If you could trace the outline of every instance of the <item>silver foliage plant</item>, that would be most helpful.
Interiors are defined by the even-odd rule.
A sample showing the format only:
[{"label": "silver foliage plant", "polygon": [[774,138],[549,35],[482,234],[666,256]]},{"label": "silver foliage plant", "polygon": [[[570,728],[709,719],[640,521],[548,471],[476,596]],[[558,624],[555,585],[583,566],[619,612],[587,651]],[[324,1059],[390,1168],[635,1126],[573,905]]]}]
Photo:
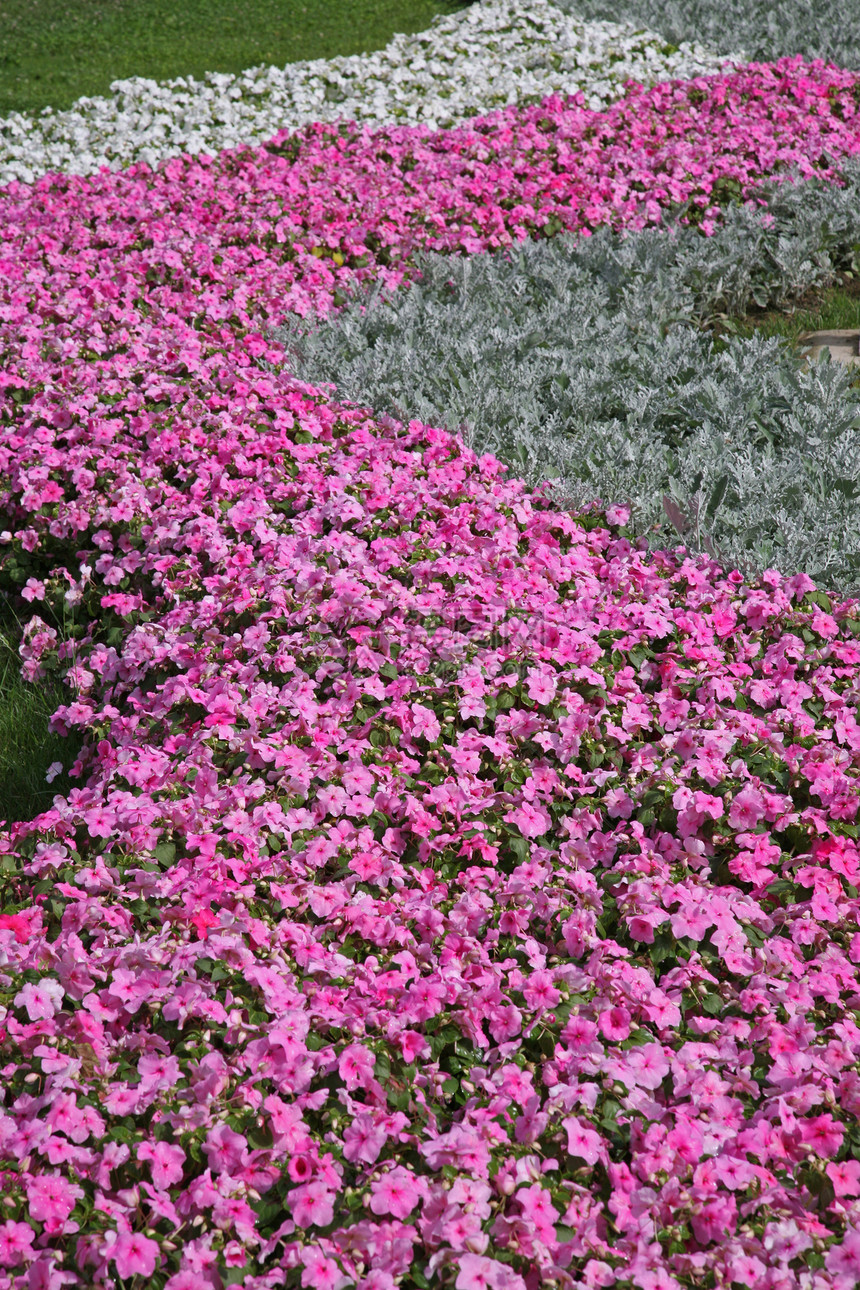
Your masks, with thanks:
[{"label": "silver foliage plant", "polygon": [[860,3],[856,0],[815,0],[814,4],[799,0],[553,0],[557,7],[577,19],[589,21],[602,20],[643,25],[660,32],[666,40],[678,44],[693,38],[708,46],[742,51],[748,61],[772,61],[782,57],[800,54],[808,60],[820,58],[846,68],[860,68]]},{"label": "silver foliage plant", "polygon": [[758,336],[714,342],[707,324],[760,307],[784,305],[812,286],[826,284],[839,269],[860,271],[860,162],[843,166],[843,187],[811,181],[761,189],[762,206],[731,206],[714,237],[680,225],[623,235],[604,229],[593,235],[520,243],[506,251],[462,257],[426,253],[415,261],[421,278],[386,296],[379,288],[357,297],[320,325],[294,319],[275,331],[294,373],[312,383],[334,382],[339,400],[458,431],[476,452],[491,451],[532,486],[549,480],[552,501],[574,508],[594,501],[632,506],[630,529],[654,548],[687,545],[751,576],[769,567],[810,574],[820,585],[844,594],[860,594],[860,391],[850,383],[859,374],[827,359],[806,366],[786,341]]}]

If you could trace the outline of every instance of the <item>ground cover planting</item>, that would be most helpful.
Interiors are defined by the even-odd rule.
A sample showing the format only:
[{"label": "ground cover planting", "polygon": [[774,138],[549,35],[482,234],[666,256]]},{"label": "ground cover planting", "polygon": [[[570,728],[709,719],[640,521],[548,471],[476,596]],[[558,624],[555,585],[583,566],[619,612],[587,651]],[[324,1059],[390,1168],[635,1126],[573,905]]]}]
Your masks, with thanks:
[{"label": "ground cover planting", "polygon": [[19,648],[26,682],[64,677],[70,694],[53,725],[85,739],[73,781],[45,811],[0,833],[0,1288],[76,1286],[510,1290],[612,1286],[851,1290],[860,1264],[858,702],[860,604],[823,591],[805,572],[768,569],[755,581],[699,553],[648,550],[624,504],[565,507],[447,429],[334,401],[331,390],[294,372],[276,330],[291,317],[327,319],[374,281],[392,293],[435,251],[454,259],[565,232],[636,231],[674,221],[716,238],[728,207],[767,180],[840,179],[857,149],[855,73],[791,60],[640,89],[599,113],[578,97],[507,109],[448,130],[318,123],[252,148],[86,177],[53,175],[0,190],[0,589],[28,619]]},{"label": "ground cover planting", "polygon": [[[728,207],[712,237],[680,226],[546,238],[464,258],[432,253],[416,258],[416,276],[389,293],[374,285],[325,320],[295,319],[272,333],[285,345],[289,370],[314,383],[333,382],[339,398],[398,416],[404,406],[426,423],[460,431],[477,452],[493,451],[532,484],[553,478],[553,497],[565,507],[595,498],[631,507],[630,529],[656,549],[674,545],[680,533],[691,550],[708,551],[752,576],[769,567],[806,571],[824,586],[851,595],[860,587],[860,464],[856,445],[860,408],[850,372],[836,364],[803,369],[792,346],[775,340],[819,325],[796,306],[840,279],[856,290],[860,251],[856,214],[860,191],[857,162],[842,162],[838,184],[811,180],[763,186],[749,202]],[[851,326],[851,300],[843,293],[843,308],[821,326]]]},{"label": "ground cover planting", "polygon": [[816,0],[812,22],[809,9],[790,0],[617,0],[559,0],[558,9],[588,20],[608,19],[632,24],[655,25],[668,41],[695,39],[719,49],[741,50],[746,61],[772,61],[784,56],[800,55],[809,60],[820,58],[844,67],[860,68],[860,30],[856,0],[843,4],[836,0]]}]

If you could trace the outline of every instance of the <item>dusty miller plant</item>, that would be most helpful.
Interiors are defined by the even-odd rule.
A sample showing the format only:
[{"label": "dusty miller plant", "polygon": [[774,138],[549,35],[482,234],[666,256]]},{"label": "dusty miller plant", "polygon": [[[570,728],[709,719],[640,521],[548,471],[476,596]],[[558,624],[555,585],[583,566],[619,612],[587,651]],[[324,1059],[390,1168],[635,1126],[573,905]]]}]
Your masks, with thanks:
[{"label": "dusty miller plant", "polygon": [[860,163],[844,166],[842,187],[815,181],[762,189],[763,206],[730,206],[718,234],[709,238],[679,224],[622,236],[605,229],[588,238],[565,235],[549,241],[520,243],[506,251],[465,257],[424,254],[415,263],[421,278],[387,296],[378,288],[356,298],[318,327],[296,319],[276,331],[293,372],[312,383],[334,382],[340,400],[459,431],[477,452],[492,451],[532,485],[550,480],[553,501],[573,507],[592,501],[631,504],[633,532],[655,546],[686,545],[750,574],[768,567],[807,574],[843,594],[860,590],[860,399],[849,370],[826,359],[806,367],[785,341],[758,337],[715,343],[707,326],[750,307],[786,304],[811,286],[831,281],[837,269],[860,268]]}]

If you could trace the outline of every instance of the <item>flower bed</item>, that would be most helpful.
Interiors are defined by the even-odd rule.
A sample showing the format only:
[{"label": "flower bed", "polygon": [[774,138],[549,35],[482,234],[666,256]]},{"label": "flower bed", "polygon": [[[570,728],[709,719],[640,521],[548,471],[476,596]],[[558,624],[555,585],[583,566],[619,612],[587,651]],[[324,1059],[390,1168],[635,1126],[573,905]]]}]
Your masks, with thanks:
[{"label": "flower bed", "polygon": [[30,679],[60,666],[78,693],[55,723],[88,732],[79,788],[2,838],[2,1061],[0,1285],[292,1286],[455,1289],[745,1284],[850,1290],[860,1258],[858,1083],[858,618],[856,602],[830,603],[805,576],[767,572],[758,586],[684,553],[649,553],[629,540],[624,508],[566,513],[443,430],[342,408],[283,370],[284,351],[259,334],[290,311],[324,313],[371,275],[396,286],[414,249],[478,250],[560,227],[645,226],[682,202],[707,233],[725,199],[768,175],[829,173],[831,159],[856,152],[854,74],[794,61],[638,91],[604,114],[555,98],[447,132],[311,127],[262,149],[84,179],[50,177],[2,192],[2,579],[33,604],[71,605],[84,632],[64,645],[34,616],[21,649]]},{"label": "flower bed", "polygon": [[583,23],[543,0],[497,0],[471,7],[413,36],[396,36],[385,50],[374,54],[249,69],[240,76],[213,73],[203,82],[188,78],[162,84],[140,77],[114,83],[112,98],[81,99],[71,110],[0,118],[0,184],[18,178],[30,182],[46,170],[85,174],[142,161],[152,164],[178,154],[215,153],[229,147],[268,140],[278,129],[353,117],[374,126],[422,122],[435,130],[506,104],[539,101],[552,92],[585,93],[590,107],[599,110],[623,94],[627,80],[650,84],[673,76],[688,77],[718,71],[728,59],[685,41],[675,47],[642,26],[609,22]]}]

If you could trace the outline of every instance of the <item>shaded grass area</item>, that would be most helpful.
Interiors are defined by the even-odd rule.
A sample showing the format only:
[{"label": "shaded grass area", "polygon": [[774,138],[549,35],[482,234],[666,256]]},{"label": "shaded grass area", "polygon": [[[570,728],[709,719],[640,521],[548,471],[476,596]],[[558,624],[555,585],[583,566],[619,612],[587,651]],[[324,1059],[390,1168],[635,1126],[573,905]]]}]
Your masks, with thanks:
[{"label": "shaded grass area", "polygon": [[[29,683],[21,676],[21,658],[18,651],[26,618],[17,615],[8,602],[0,601],[0,821],[12,822],[31,819],[37,814],[50,808],[56,793],[67,794],[78,782],[67,775],[84,745],[77,733],[64,737],[49,730],[49,717],[62,704],[72,702],[72,692],[60,681]],[[46,779],[49,768],[59,761],[63,769],[49,784]]]},{"label": "shaded grass area", "polygon": [[0,25],[0,117],[14,111],[38,111],[47,106],[60,110],[71,106],[78,97],[108,95],[111,81],[135,76],[164,80],[190,75],[200,79],[208,71],[237,73],[258,65],[284,66],[293,62],[369,52],[383,48],[398,31],[409,34],[425,30],[437,14],[452,14],[467,7],[473,0],[246,0],[240,5],[231,0],[151,0],[4,0]]},{"label": "shaded grass area", "polygon": [[[725,346],[724,336],[731,335],[750,337],[756,333],[768,337],[783,337],[790,346],[796,346],[805,334],[821,331],[849,329],[855,328],[860,332],[860,278],[847,273],[838,273],[833,285],[809,290],[787,307],[779,309],[753,309],[742,317],[716,320],[711,329],[718,349]],[[852,384],[860,384],[860,368],[857,380]]]}]

